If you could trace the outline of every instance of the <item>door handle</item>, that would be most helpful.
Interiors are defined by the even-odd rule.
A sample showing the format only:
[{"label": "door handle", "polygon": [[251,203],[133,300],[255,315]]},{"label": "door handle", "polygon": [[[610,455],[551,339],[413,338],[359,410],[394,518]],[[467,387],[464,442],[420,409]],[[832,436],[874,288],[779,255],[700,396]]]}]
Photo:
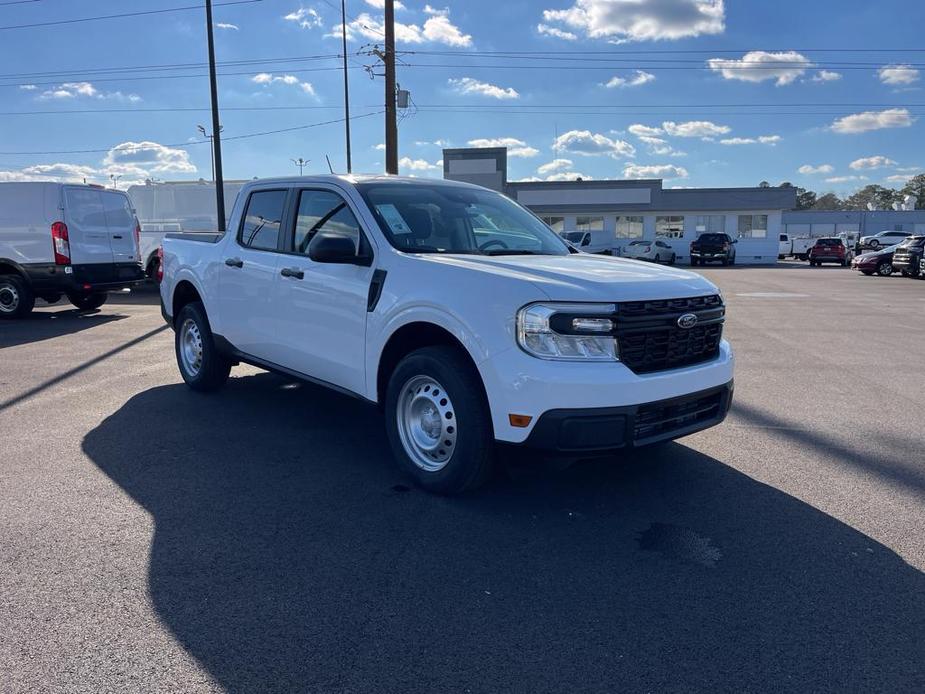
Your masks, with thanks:
[{"label": "door handle", "polygon": [[230,267],[242,268],[244,263],[240,258],[229,258],[225,260],[225,264]]},{"label": "door handle", "polygon": [[124,237],[121,235],[113,235],[113,238],[116,239],[121,239]]},{"label": "door handle", "polygon": [[304,279],[304,271],[297,268],[283,268],[280,273],[283,277],[287,277],[296,279],[300,280]]}]

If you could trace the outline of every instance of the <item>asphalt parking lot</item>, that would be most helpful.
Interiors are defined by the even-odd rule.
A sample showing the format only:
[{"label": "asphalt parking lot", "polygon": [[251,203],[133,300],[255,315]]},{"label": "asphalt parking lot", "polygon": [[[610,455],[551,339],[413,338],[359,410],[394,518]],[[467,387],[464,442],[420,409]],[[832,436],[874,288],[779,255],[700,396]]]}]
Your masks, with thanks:
[{"label": "asphalt parking lot", "polygon": [[922,692],[925,683],[925,281],[861,276],[846,269],[792,263],[775,268],[706,268],[728,299],[727,335],[737,351],[736,400],[727,423],[661,448],[561,468],[522,460],[479,493],[447,500],[418,491],[392,466],[378,412],[346,397],[241,366],[220,395],[202,396],[182,386],[153,292],[117,296],[98,313],[81,315],[64,305],[40,308],[28,321],[0,324],[0,690],[7,692],[193,691],[424,692],[656,692],[709,691]]}]

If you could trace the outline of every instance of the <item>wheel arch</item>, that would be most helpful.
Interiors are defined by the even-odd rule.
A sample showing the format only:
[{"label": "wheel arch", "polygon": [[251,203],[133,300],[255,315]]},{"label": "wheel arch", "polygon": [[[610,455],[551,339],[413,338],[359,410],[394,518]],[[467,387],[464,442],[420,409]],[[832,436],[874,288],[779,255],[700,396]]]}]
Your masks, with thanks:
[{"label": "wheel arch", "polygon": [[197,287],[189,279],[181,279],[175,286],[172,293],[171,304],[172,311],[171,316],[172,322],[175,323],[180,311],[187,305],[196,301],[203,302],[203,298]]},{"label": "wheel arch", "polygon": [[488,403],[487,394],[482,376],[477,364],[470,351],[461,340],[448,329],[436,323],[420,319],[403,324],[390,334],[381,351],[377,362],[374,397],[380,408],[384,407],[386,393],[389,378],[398,364],[405,356],[418,349],[433,346],[449,346],[457,349],[471,366],[478,379],[482,397]]},{"label": "wheel arch", "polygon": [[10,259],[0,257],[0,275],[9,274],[17,275],[29,283],[29,277],[25,270],[16,262]]}]

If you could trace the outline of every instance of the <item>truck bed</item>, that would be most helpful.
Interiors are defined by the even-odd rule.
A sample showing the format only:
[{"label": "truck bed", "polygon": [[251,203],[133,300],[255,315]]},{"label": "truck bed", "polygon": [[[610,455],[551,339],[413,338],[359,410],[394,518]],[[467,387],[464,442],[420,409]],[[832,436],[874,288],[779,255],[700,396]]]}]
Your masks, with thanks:
[{"label": "truck bed", "polygon": [[166,239],[192,241],[197,242],[214,244],[224,237],[224,233],[218,232],[168,232],[164,238]]}]

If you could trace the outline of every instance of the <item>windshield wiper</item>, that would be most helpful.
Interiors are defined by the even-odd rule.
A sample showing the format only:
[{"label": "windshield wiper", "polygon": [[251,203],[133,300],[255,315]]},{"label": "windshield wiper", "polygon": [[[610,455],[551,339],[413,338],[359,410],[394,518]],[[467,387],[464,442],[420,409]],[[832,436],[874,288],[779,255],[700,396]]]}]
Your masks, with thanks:
[{"label": "windshield wiper", "polygon": [[548,253],[523,249],[493,249],[491,250],[483,251],[482,253],[489,256],[518,255],[551,255]]}]

